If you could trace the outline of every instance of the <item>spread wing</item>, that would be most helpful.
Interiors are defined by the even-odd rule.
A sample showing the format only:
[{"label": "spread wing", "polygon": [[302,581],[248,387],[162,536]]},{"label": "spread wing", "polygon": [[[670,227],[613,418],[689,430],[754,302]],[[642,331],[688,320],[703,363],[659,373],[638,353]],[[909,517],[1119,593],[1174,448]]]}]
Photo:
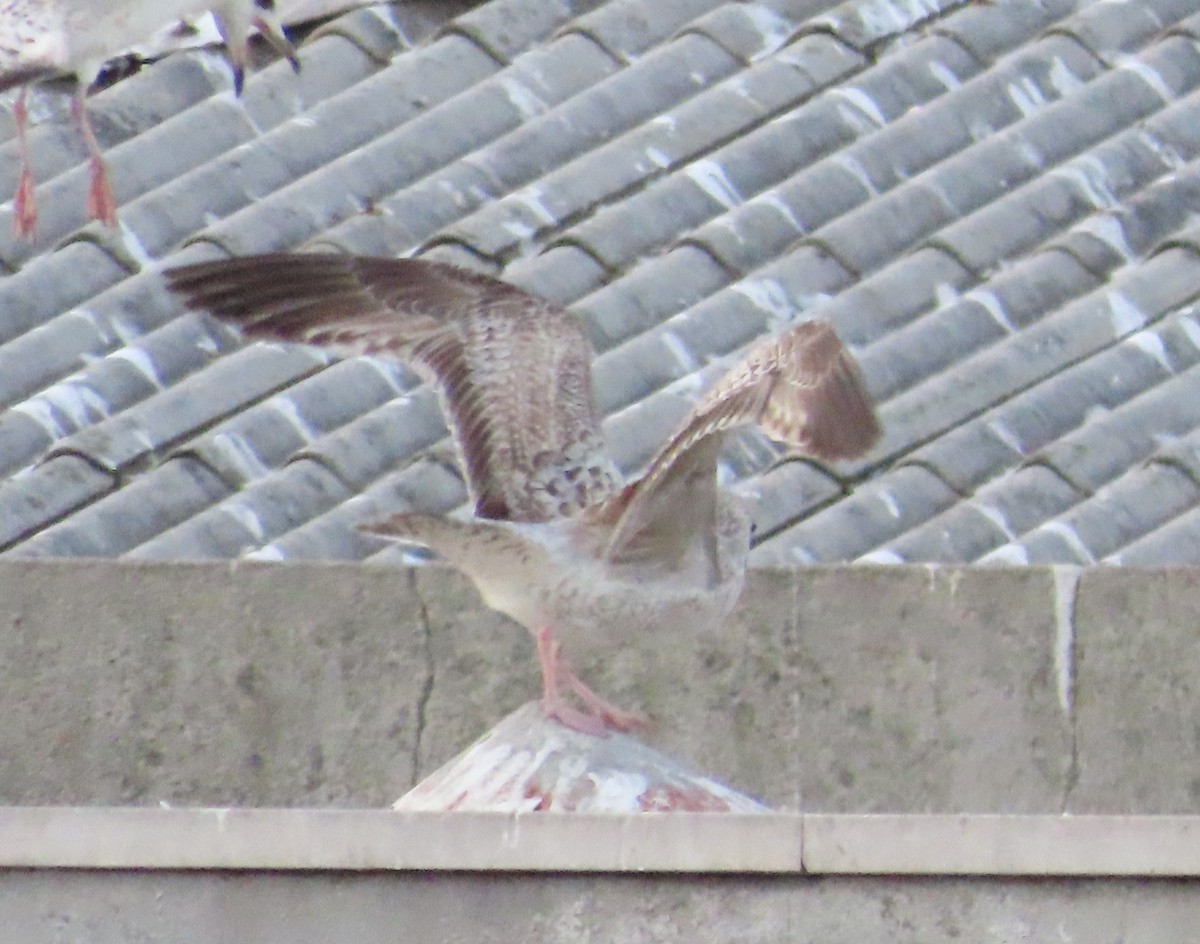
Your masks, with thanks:
[{"label": "spread wing", "polygon": [[410,360],[437,383],[461,455],[478,517],[539,522],[573,513],[608,497],[617,488],[618,476],[605,452],[590,377],[591,350],[581,323],[569,311],[496,280],[455,267],[425,260],[358,257],[339,254],[269,254],[188,266],[166,271],[167,284],[193,307],[239,326],[250,338],[267,338],[318,345],[340,355],[375,354]]},{"label": "spread wing", "polygon": [[881,431],[856,364],[827,322],[802,322],[777,339],[761,345],[706,394],[651,463],[644,476],[588,515],[590,520],[610,522],[613,526],[606,553],[609,559],[621,561],[680,554],[699,534],[709,534],[715,514],[717,461],[723,433],[743,424],[758,423],[770,437],[780,440],[799,453],[826,460],[848,459],[867,451]]}]

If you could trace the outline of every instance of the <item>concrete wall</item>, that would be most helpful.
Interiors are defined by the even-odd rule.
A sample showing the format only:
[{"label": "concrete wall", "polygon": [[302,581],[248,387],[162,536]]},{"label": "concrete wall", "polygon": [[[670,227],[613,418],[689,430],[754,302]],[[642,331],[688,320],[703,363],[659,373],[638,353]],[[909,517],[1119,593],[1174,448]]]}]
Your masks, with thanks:
[{"label": "concrete wall", "polygon": [[754,877],[625,876],[498,874],[274,874],[19,872],[0,874],[0,920],[7,940],[23,944],[163,942],[194,944],[362,944],[446,942],[577,944],[590,941],[643,944],[830,942],[834,944],[1017,944],[1021,942],[1086,942],[1090,944],[1184,944],[1195,940],[1200,904],[1193,885],[1177,881],[920,879],[882,881],[844,878],[812,880]]},{"label": "concrete wall", "polygon": [[[646,739],[695,766],[783,808],[839,812],[1199,812],[1200,798],[1195,682],[1200,661],[1200,591],[1194,571],[876,568],[857,567],[752,573],[743,603],[722,633],[698,638],[685,626],[671,626],[618,652],[601,652],[580,669],[597,688],[657,719]],[[461,577],[436,567],[410,571],[371,566],[0,561],[0,804],[104,804],[377,806],[386,804],[538,691],[531,642],[522,630],[484,608]]]}]

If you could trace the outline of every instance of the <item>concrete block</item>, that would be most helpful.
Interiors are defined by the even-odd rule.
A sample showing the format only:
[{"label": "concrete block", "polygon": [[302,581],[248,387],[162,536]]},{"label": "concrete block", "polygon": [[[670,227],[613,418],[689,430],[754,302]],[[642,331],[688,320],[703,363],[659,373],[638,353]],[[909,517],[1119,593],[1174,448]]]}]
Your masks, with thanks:
[{"label": "concrete block", "polygon": [[1197,631],[1197,614],[1200,610],[1200,584],[1195,571],[1186,568],[1155,571],[1118,568],[1089,569],[1081,577],[1075,603],[1077,780],[1069,796],[1069,808],[1075,812],[1184,813],[1200,809],[1200,635]]},{"label": "concrete block", "polygon": [[853,812],[1043,812],[1060,810],[1071,760],[1070,723],[1060,704],[1055,661],[1055,585],[1048,569],[982,571],[975,568],[839,568],[800,570],[788,649],[795,663],[789,690],[793,699],[800,805],[805,811]]}]

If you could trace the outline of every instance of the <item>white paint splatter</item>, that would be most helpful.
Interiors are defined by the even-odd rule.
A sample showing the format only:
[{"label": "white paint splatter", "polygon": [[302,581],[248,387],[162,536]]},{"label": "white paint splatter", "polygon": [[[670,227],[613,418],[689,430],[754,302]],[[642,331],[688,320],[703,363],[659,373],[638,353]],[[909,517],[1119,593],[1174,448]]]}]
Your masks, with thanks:
[{"label": "white paint splatter", "polygon": [[1072,714],[1075,670],[1074,662],[1075,640],[1074,626],[1075,604],[1080,568],[1067,565],[1057,565],[1052,568],[1055,587],[1055,643],[1054,656],[1059,702],[1064,715],[1068,717]]},{"label": "white paint splatter", "polygon": [[1128,298],[1118,291],[1112,290],[1106,296],[1111,312],[1111,321],[1115,335],[1121,337],[1144,327],[1147,321],[1146,317]]},{"label": "white paint splatter", "polygon": [[1117,68],[1132,72],[1140,78],[1157,94],[1167,103],[1174,101],[1176,96],[1158,71],[1149,65],[1145,60],[1133,55],[1118,55],[1114,61]]},{"label": "white paint splatter", "polygon": [[1170,361],[1169,354],[1161,337],[1152,331],[1140,331],[1128,338],[1126,342],[1147,354],[1162,366],[1167,372],[1174,373],[1174,368]]},{"label": "white paint splatter", "polygon": [[964,295],[964,299],[972,301],[983,307],[994,320],[1008,333],[1012,334],[1016,333],[1016,328],[1009,319],[998,296],[992,292],[981,288],[972,290]]},{"label": "white paint splatter", "polygon": [[998,419],[987,422],[986,428],[999,440],[1015,452],[1021,455],[1026,453],[1020,440],[1012,430],[1002,421]]},{"label": "white paint splatter", "polygon": [[728,178],[720,164],[715,161],[706,159],[697,161],[684,168],[685,174],[709,196],[727,209],[731,209],[743,203],[742,198]]}]

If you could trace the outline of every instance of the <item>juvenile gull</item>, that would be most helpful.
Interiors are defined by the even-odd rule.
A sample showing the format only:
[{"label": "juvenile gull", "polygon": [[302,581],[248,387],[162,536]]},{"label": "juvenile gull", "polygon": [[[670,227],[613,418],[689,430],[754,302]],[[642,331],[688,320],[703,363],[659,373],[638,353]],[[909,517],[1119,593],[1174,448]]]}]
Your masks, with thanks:
[{"label": "juvenile gull", "polygon": [[637,481],[624,485],[606,452],[590,376],[592,353],[582,323],[568,310],[489,277],[430,261],[308,254],[272,254],[193,265],[166,271],[167,284],[191,306],[239,326],[249,337],[320,345],[338,355],[391,355],[411,362],[436,384],[458,448],[475,514],[468,520],[405,512],[363,527],[368,532],[429,546],[472,579],[486,604],[524,625],[535,637],[543,678],[543,706],[547,715],[585,733],[630,729],[642,721],[592,692],[562,659],[561,645],[612,629],[645,634],[669,620],[700,627],[717,625],[730,612],[742,588],[750,537],[750,514],[735,494],[717,485],[717,463],[724,432],[752,422],[799,453],[826,460],[854,457],[869,448],[880,431],[855,363],[827,322],[804,322],[756,348],[700,400]]},{"label": "juvenile gull", "polygon": [[248,60],[250,31],[254,26],[296,66],[295,52],[284,35],[274,12],[275,0],[0,0],[0,92],[21,86],[14,110],[21,168],[13,205],[13,230],[18,237],[30,237],[35,230],[37,213],[25,131],[27,116],[25,98],[28,85],[66,79],[72,86],[72,109],[89,154],[91,177],[87,198],[88,215],[109,225],[115,225],[116,207],[101,154],[83,101],[106,61],[132,47],[171,22],[209,11],[216,17],[234,70],[236,90],[240,93]]}]

